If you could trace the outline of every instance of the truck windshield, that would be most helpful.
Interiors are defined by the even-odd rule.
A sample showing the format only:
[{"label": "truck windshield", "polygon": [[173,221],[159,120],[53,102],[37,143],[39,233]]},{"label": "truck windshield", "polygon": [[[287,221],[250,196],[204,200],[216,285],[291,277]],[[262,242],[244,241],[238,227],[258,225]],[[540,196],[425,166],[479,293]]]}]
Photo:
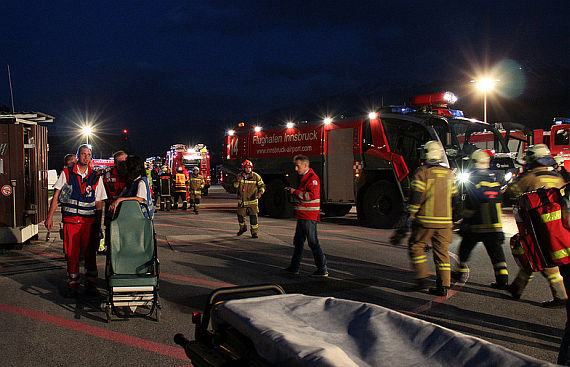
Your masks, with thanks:
[{"label": "truck windshield", "polygon": [[449,119],[449,124],[451,132],[451,147],[456,148],[459,156],[470,156],[476,149],[492,150],[496,153],[508,153],[509,151],[502,135],[492,126],[482,123],[459,119]]}]

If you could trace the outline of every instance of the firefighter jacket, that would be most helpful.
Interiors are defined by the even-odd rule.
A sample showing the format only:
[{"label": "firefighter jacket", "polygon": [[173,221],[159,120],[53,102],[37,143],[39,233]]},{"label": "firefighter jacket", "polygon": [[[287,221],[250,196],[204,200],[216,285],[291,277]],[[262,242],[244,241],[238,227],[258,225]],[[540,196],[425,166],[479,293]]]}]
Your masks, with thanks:
[{"label": "firefighter jacket", "polygon": [[543,166],[539,166],[525,172],[514,182],[508,186],[506,193],[511,195],[516,198],[524,193],[536,190],[541,187],[550,188],[560,188],[565,184],[564,180],[560,174],[555,171],[552,167]]},{"label": "firefighter jacket", "polygon": [[494,172],[488,169],[474,169],[470,174],[469,180],[465,185],[467,196],[465,201],[463,226],[462,230],[466,232],[481,233],[502,232],[502,228],[501,215],[502,211],[501,204],[501,185]]},{"label": "firefighter jacket", "polygon": [[96,191],[100,177],[89,166],[87,176],[83,179],[77,172],[77,165],[72,166],[74,167],[66,168],[63,171],[67,180],[67,184],[70,189],[68,194],[60,195],[60,201],[62,213],[62,221],[65,223],[92,223],[101,218],[96,218]]},{"label": "firefighter jacket", "polygon": [[116,167],[113,167],[104,175],[103,180],[104,186],[106,190],[108,198],[105,204],[109,205],[117,199],[120,195],[127,184],[127,180],[119,175]]},{"label": "firefighter jacket", "polygon": [[416,219],[423,227],[430,228],[447,228],[452,227],[452,196],[458,193],[454,175],[450,169],[438,164],[426,164],[421,166],[415,171],[411,185],[412,192],[408,206],[408,212],[411,217]]},{"label": "firefighter jacket", "polygon": [[256,172],[252,172],[248,175],[242,172],[241,176],[238,176],[238,180],[233,183],[234,187],[237,189],[238,201],[238,207],[248,207],[253,206],[257,207],[258,203],[257,195],[259,194],[262,195],[265,191],[265,185],[261,177]]},{"label": "firefighter jacket", "polygon": [[191,174],[188,183],[188,188],[189,194],[199,197],[201,196],[201,191],[204,187],[205,186],[205,182],[203,176],[200,174],[194,175],[196,174]]},{"label": "firefighter jacket", "polygon": [[320,217],[320,179],[313,170],[310,168],[300,179],[299,187],[292,194],[295,200],[294,217],[299,219],[319,221]]},{"label": "firefighter jacket", "polygon": [[186,175],[183,173],[177,173],[174,177],[174,191],[177,192],[186,192],[186,188],[187,180]]}]

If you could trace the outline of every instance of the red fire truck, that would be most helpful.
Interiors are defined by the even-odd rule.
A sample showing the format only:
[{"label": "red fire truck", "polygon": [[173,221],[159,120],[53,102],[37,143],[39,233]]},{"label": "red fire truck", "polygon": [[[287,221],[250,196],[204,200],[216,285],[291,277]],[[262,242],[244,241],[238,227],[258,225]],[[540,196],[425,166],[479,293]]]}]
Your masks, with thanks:
[{"label": "red fire truck", "polygon": [[207,196],[209,188],[211,184],[210,165],[210,155],[207,147],[203,144],[198,144],[191,148],[190,148],[183,144],[176,144],[171,146],[170,150],[167,151],[166,158],[166,163],[173,173],[175,173],[178,166],[182,166],[185,173],[188,178],[194,167],[198,167],[200,169],[200,173],[204,178],[205,184],[202,195]]},{"label": "red fire truck", "polygon": [[[396,106],[383,108],[378,112],[372,112],[365,118],[334,120],[330,118],[313,123],[299,124],[288,123],[286,127],[266,128],[241,124],[234,129],[228,131],[224,139],[223,166],[223,186],[231,193],[234,177],[239,171],[241,162],[247,158],[254,162],[254,171],[260,174],[268,187],[260,203],[260,211],[274,217],[289,217],[292,213],[292,208],[283,186],[295,186],[297,177],[291,160],[297,153],[309,156],[312,167],[321,179],[321,206],[325,215],[338,216],[347,214],[355,205],[359,220],[367,226],[382,228],[391,228],[400,216],[410,189],[411,179],[410,175],[421,163],[421,147],[429,140],[440,140],[446,149],[445,164],[461,173],[474,146],[470,139],[475,133],[488,130],[494,132],[496,138],[494,148],[497,153],[509,153],[503,137],[490,125],[476,120],[463,118],[461,111],[449,109],[448,105],[457,100],[452,93],[446,92],[413,98],[416,108]],[[511,156],[498,154],[492,159],[493,167],[502,175],[515,170]]]}]

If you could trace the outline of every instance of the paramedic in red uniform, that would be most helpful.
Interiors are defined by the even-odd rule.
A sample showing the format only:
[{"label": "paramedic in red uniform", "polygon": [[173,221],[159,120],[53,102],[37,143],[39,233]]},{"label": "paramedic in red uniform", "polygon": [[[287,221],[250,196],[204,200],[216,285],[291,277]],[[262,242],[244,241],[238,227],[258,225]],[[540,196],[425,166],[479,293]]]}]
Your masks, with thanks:
[{"label": "paramedic in red uniform", "polygon": [[294,216],[297,220],[296,230],[294,237],[294,252],[292,257],[290,266],[284,270],[295,274],[299,273],[305,240],[307,240],[309,246],[312,251],[317,270],[311,275],[319,277],[328,277],[328,272],[326,259],[318,240],[317,233],[317,225],[320,215],[320,182],[319,178],[313,170],[309,166],[309,157],[302,155],[298,155],[294,157],[295,169],[300,176],[299,188],[284,187],[293,197],[295,201]]},{"label": "paramedic in red uniform", "polygon": [[53,226],[53,217],[59,201],[62,207],[62,218],[64,225],[64,245],[67,256],[67,283],[68,291],[67,296],[77,296],[79,288],[79,256],[82,251],[85,257],[86,285],[87,292],[97,294],[97,273],[96,254],[99,239],[103,202],[107,197],[102,180],[90,166],[91,158],[91,146],[82,144],[77,151],[77,164],[63,170],[54,186],[55,190],[45,224],[49,232]]}]

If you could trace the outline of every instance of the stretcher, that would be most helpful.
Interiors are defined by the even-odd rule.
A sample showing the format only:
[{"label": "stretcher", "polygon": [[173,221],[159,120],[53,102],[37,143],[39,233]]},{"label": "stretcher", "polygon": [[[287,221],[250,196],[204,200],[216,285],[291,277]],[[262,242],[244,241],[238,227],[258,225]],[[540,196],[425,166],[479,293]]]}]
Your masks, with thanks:
[{"label": "stretcher", "polygon": [[[548,363],[520,354],[497,345],[438,326],[377,305],[327,297],[318,297],[299,294],[285,294],[280,286],[273,285],[262,285],[250,287],[233,287],[216,290],[210,296],[202,317],[197,313],[192,316],[195,324],[195,340],[189,341],[181,333],[175,336],[175,342],[182,346],[195,367],[246,366],[350,367],[365,366],[553,366]],[[274,295],[251,296],[264,292]]]}]

